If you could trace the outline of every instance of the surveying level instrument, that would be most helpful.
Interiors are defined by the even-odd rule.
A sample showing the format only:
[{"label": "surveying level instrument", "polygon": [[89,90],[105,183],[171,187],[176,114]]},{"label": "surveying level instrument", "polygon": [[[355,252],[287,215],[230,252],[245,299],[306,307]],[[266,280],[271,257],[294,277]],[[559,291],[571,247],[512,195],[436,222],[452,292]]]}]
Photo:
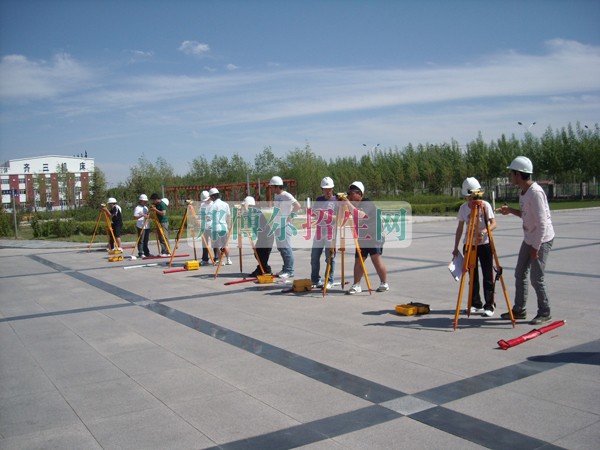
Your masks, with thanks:
[{"label": "surveying level instrument", "polygon": [[467,272],[469,275],[469,291],[468,298],[467,315],[470,316],[470,310],[472,305],[472,301],[475,271],[478,270],[477,261],[477,254],[478,240],[482,229],[480,229],[480,221],[482,218],[489,238],[490,247],[493,258],[493,269],[496,274],[494,278],[494,290],[497,279],[500,280],[513,327],[515,327],[515,321],[509,299],[500,264],[495,247],[492,232],[489,225],[487,216],[485,212],[482,198],[483,194],[483,190],[473,190],[470,194],[472,198],[472,202],[466,241],[465,244],[465,253],[463,263],[461,279],[453,325],[456,330],[460,313],[461,302],[464,290],[465,279]]}]

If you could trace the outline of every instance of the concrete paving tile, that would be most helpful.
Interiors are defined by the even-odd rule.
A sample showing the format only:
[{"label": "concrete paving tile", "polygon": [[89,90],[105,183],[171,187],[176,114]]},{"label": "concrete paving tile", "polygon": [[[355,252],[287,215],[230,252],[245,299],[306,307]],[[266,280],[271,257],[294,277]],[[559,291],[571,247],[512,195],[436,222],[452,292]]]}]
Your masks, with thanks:
[{"label": "concrete paving tile", "polygon": [[191,364],[173,353],[161,347],[156,346],[140,350],[120,352],[112,354],[108,357],[112,363],[116,365],[121,370],[131,376],[147,373],[154,373],[164,370],[168,370],[180,368],[190,368]]},{"label": "concrete paving tile", "polygon": [[590,425],[554,442],[555,445],[572,450],[587,450],[597,448],[600,441],[600,420]]},{"label": "concrete paving tile", "polygon": [[575,386],[571,377],[555,370],[551,370],[534,376],[513,382],[505,387],[508,390],[525,395],[594,414],[600,416],[600,377],[594,381],[579,380]]},{"label": "concrete paving tile", "polygon": [[45,430],[79,423],[79,419],[65,400],[55,389],[54,391],[40,392],[5,398],[0,404],[0,435],[6,437],[28,434],[34,431]]},{"label": "concrete paving tile", "polygon": [[287,415],[271,407],[247,394],[239,391],[219,395],[200,399],[190,402],[181,403],[173,407],[174,411],[214,442],[218,444],[237,441],[247,438],[285,429],[299,424]]},{"label": "concrete paving tile", "polygon": [[249,394],[277,410],[301,422],[306,422],[364,407],[371,405],[371,403],[307,377],[296,374],[283,381],[274,382],[267,386],[250,387],[246,390]]},{"label": "concrete paving tile", "polygon": [[162,402],[169,406],[198,398],[207,397],[237,390],[237,388],[202,369],[195,367],[182,369],[166,370],[157,372],[135,375],[134,379],[154,396]]},{"label": "concrete paving tile", "polygon": [[104,337],[100,333],[93,337],[87,337],[86,340],[89,344],[101,354],[109,357],[114,354],[133,351],[138,351],[149,350],[155,347],[155,344],[139,334],[133,331],[120,329],[110,333],[105,333]]},{"label": "concrete paving tile", "polygon": [[0,401],[6,398],[44,392],[54,391],[55,387],[41,369],[36,365],[11,364],[8,367],[4,366],[0,373]]},{"label": "concrete paving tile", "polygon": [[327,439],[325,440],[306,445],[301,446],[296,448],[300,450],[343,450],[349,448],[340,444],[336,442],[332,439]]},{"label": "concrete paving tile", "polygon": [[0,440],[0,447],[4,450],[37,450],[41,449],[48,450],[85,449],[93,450],[102,448],[87,428],[83,424],[79,423],[69,426],[53,428],[43,431],[37,431]]},{"label": "concrete paving tile", "polygon": [[108,417],[113,417],[132,412],[155,408],[161,404],[158,400],[138,384],[128,378],[124,378],[115,380],[63,388],[62,392],[73,409],[85,423]]},{"label": "concrete paving tile", "polygon": [[[443,405],[450,409],[470,415],[508,429],[539,439],[552,442],[584,428],[598,421],[598,415],[535,397],[514,392],[504,388],[496,388]],[[549,391],[554,387],[546,385]]]},{"label": "concrete paving tile", "polygon": [[212,361],[202,364],[203,369],[209,372],[220,379],[242,390],[245,390],[252,387],[267,386],[273,383],[288,379],[291,375],[288,369],[267,360],[261,358],[257,358],[252,355],[246,354],[241,356],[224,360],[220,360]]},{"label": "concrete paving tile", "polygon": [[90,430],[104,449],[161,450],[197,449],[211,447],[214,443],[186,421],[166,408],[156,408],[147,410],[131,413],[92,422],[88,424]]},{"label": "concrete paving tile", "polygon": [[480,446],[466,440],[432,428],[406,417],[402,417],[395,420],[336,437],[335,441],[348,448],[370,450],[378,449],[385,450],[394,448],[427,449],[437,448],[462,450],[471,449],[480,449]]}]

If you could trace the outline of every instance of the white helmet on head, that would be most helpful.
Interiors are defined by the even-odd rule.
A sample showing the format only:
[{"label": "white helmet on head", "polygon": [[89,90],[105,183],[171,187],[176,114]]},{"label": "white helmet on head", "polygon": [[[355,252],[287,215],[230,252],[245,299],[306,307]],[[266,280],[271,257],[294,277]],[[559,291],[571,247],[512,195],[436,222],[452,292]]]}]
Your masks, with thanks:
[{"label": "white helmet on head", "polygon": [[161,201],[167,206],[169,206],[169,200],[166,198],[162,198]]},{"label": "white helmet on head", "polygon": [[107,200],[108,205],[109,204],[116,204],[117,202],[118,201],[114,198],[112,197]]},{"label": "white helmet on head", "polygon": [[365,192],[365,189],[363,183],[359,181],[355,181],[353,182],[352,182],[349,188],[349,189],[353,189],[351,188],[354,187],[360,190],[363,196]]},{"label": "white helmet on head", "polygon": [[255,206],[256,204],[255,198],[251,196],[247,196],[243,201],[242,204],[243,204],[247,206]]},{"label": "white helmet on head", "polygon": [[524,156],[518,156],[511,162],[510,166],[507,167],[507,169],[513,170],[524,173],[529,173],[529,174],[533,173],[533,165],[530,159]]},{"label": "white helmet on head", "polygon": [[146,194],[142,194],[139,196],[139,200],[142,201],[148,201],[148,198]]},{"label": "white helmet on head", "polygon": [[209,196],[210,195],[211,196],[217,194],[219,194],[219,190],[216,188],[214,187],[212,188],[208,191]]},{"label": "white helmet on head", "polygon": [[325,177],[321,180],[320,187],[323,189],[329,188],[333,188],[334,187],[334,183],[331,177]]},{"label": "white helmet on head", "polygon": [[464,180],[462,187],[461,194],[466,197],[467,196],[471,195],[472,191],[476,191],[481,189],[481,186],[477,179],[473,177],[469,177]]},{"label": "white helmet on head", "polygon": [[210,196],[208,191],[204,190],[205,191],[202,191],[200,196],[200,200],[203,201],[203,202],[208,200]]},{"label": "white helmet on head", "polygon": [[270,180],[269,185],[274,186],[283,186],[283,181],[281,177],[277,176],[273,176]]}]

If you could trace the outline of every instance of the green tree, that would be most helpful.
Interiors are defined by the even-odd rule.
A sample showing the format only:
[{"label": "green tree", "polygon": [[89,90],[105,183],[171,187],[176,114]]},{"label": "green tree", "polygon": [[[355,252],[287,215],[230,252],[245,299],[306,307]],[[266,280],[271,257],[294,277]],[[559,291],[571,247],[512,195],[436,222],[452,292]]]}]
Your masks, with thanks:
[{"label": "green tree", "polygon": [[[86,198],[86,206],[94,209],[98,209],[102,203],[106,202],[107,193],[106,186],[107,188],[106,178],[104,172],[96,165],[93,172],[91,173],[89,190],[88,194]],[[41,195],[41,189],[40,191],[40,197]]]}]

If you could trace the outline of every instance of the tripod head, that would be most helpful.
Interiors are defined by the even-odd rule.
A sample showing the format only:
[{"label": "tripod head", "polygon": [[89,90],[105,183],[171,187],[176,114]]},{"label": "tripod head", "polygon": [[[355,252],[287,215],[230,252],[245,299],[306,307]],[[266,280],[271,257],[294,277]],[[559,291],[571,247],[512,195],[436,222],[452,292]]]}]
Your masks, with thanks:
[{"label": "tripod head", "polygon": [[470,196],[471,196],[473,200],[482,200],[483,198],[484,191],[480,189],[476,189],[478,190],[474,190],[470,191]]}]

